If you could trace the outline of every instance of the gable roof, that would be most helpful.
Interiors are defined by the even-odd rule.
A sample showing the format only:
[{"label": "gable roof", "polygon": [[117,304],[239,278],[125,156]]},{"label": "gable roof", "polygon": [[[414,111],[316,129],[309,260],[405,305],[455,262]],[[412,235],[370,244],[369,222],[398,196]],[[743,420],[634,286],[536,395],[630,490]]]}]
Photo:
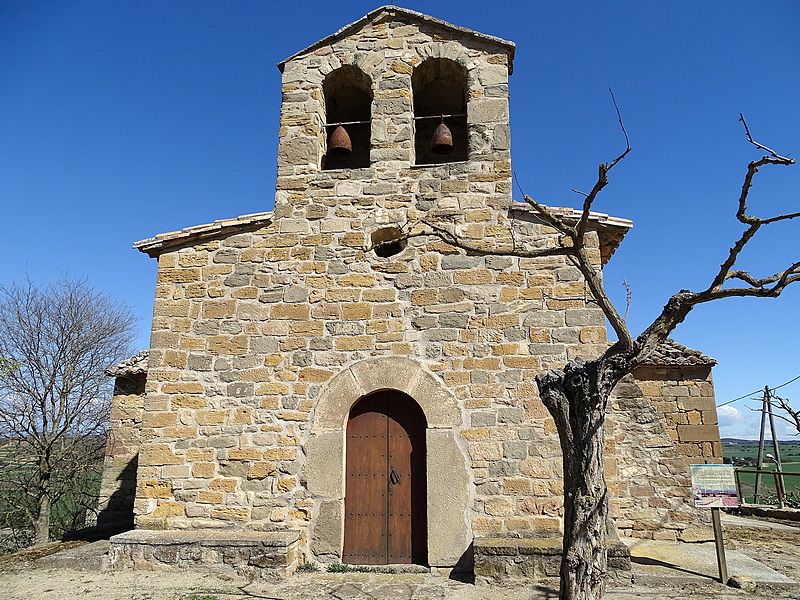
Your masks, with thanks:
[{"label": "gable roof", "polygon": [[335,41],[343,38],[360,29],[367,23],[382,18],[386,20],[401,18],[418,22],[428,23],[440,29],[460,34],[503,47],[508,55],[508,71],[510,75],[513,71],[513,61],[515,50],[515,44],[502,38],[480,33],[464,27],[457,26],[442,20],[424,14],[419,12],[391,5],[385,5],[370,12],[363,17],[341,28],[334,33],[318,41],[278,63],[279,70],[283,72],[286,63],[300,56],[314,51]]},{"label": "gable roof", "polygon": [[105,374],[112,377],[126,377],[143,374],[147,373],[149,354],[149,350],[142,350],[132,357],[123,361],[116,365],[106,369]]},{"label": "gable roof", "polygon": [[681,344],[670,338],[668,338],[655,349],[648,359],[640,364],[645,365],[668,366],[713,366],[717,364],[716,360],[706,355],[699,351],[691,349]]}]

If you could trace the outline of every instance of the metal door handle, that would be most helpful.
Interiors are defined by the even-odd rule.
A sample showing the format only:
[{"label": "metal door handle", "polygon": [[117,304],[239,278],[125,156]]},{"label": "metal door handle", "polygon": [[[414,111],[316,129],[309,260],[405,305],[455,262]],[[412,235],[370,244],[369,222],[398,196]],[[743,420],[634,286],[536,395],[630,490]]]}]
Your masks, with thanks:
[{"label": "metal door handle", "polygon": [[391,466],[391,471],[390,475],[389,480],[392,485],[399,485],[400,483],[401,478],[399,474],[395,470],[394,466]]}]

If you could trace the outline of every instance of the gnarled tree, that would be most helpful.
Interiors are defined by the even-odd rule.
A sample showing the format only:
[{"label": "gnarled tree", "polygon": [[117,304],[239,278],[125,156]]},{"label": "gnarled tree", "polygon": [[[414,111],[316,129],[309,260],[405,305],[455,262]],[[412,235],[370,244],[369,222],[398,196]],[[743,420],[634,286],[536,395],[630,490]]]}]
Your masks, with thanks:
[{"label": "gnarled tree", "polygon": [[749,163],[738,202],[736,217],[745,228],[740,238],[734,243],[710,284],[702,291],[681,290],[670,298],[657,318],[635,338],[604,289],[599,267],[592,260],[585,241],[592,208],[600,192],[608,183],[608,173],[631,151],[630,144],[613,162],[600,164],[597,181],[585,198],[578,218],[566,217],[526,195],[524,200],[543,223],[560,233],[560,245],[540,249],[516,239],[512,247],[495,248],[470,242],[460,235],[454,223],[425,217],[406,226],[407,237],[433,235],[453,246],[477,255],[496,255],[536,258],[564,256],[581,272],[594,300],[604,313],[618,340],[595,360],[572,359],[563,369],[541,373],[536,379],[540,397],[555,421],[563,455],[564,499],[564,529],[560,600],[593,600],[603,597],[607,565],[605,540],[608,512],[608,492],[603,470],[604,424],[609,397],[617,383],[651,355],[696,305],[730,297],[777,297],[789,285],[800,279],[800,262],[795,262],[769,276],[760,278],[735,267],[738,258],[747,244],[762,227],[800,216],[800,212],[764,218],[751,214],[748,209],[748,195],[757,171],[767,165],[789,165],[795,162],[756,142],[751,136],[745,120],[741,118],[749,142],[766,153],[762,158]]},{"label": "gnarled tree", "polygon": [[75,494],[84,489],[90,471],[102,462],[102,450],[110,402],[109,378],[103,374],[105,369],[130,355],[130,345],[135,319],[128,309],[107,296],[95,291],[83,281],[64,278],[46,287],[37,287],[31,280],[0,287],[0,433],[5,462],[0,469],[2,490],[15,493],[14,507],[35,533],[34,540],[37,544],[49,541],[52,508],[63,494],[72,493],[71,505],[78,503]]}]

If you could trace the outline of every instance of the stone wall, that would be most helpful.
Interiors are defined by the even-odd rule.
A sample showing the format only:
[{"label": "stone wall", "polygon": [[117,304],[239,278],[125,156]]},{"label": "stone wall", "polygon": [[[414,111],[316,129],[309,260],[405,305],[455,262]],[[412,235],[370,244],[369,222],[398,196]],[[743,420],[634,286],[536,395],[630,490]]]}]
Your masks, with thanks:
[{"label": "stone wall", "polygon": [[[602,312],[590,305],[576,270],[563,262],[441,254],[438,242],[412,239],[406,251],[387,260],[341,242],[343,231],[326,247],[317,247],[315,234],[297,236],[287,260],[270,259],[268,254],[285,241],[278,219],[252,231],[161,253],[143,429],[145,443],[139,456],[138,527],[155,528],[226,528],[269,529],[280,525],[303,526],[314,519],[315,501],[299,480],[316,402],[333,376],[356,362],[382,356],[403,356],[414,360],[459,401],[462,451],[468,456],[474,482],[473,527],[476,533],[557,534],[560,526],[560,454],[553,423],[537,396],[534,377],[544,368],[563,365],[570,356],[597,354],[605,344]],[[541,239],[547,236],[542,225],[520,219],[520,230]],[[334,254],[326,261],[303,261],[303,254],[323,250]],[[350,404],[359,398],[354,389]]]},{"label": "stone wall", "polygon": [[607,440],[607,450],[610,454],[606,461],[606,473],[614,478],[609,484],[612,492],[611,513],[621,536],[667,540],[678,540],[685,529],[705,523],[707,519],[704,514],[693,507],[688,462],[678,449],[653,401],[642,392],[642,383],[629,376],[616,386],[611,406],[609,428],[613,436]]},{"label": "stone wall", "polygon": [[145,402],[144,397],[146,374],[146,352],[144,357],[140,357],[141,368],[137,372],[111,373],[116,376],[110,416],[109,435],[106,448],[98,507],[97,526],[119,529],[127,529],[133,527],[133,509],[136,492],[136,482],[138,466],[138,455],[141,443],[141,432]]},{"label": "stone wall", "polygon": [[678,451],[692,463],[722,463],[722,449],[720,441],[716,406],[710,365],[688,366],[643,365],[634,370],[634,375],[639,382],[644,393],[651,401],[658,411],[668,433],[677,446]]}]

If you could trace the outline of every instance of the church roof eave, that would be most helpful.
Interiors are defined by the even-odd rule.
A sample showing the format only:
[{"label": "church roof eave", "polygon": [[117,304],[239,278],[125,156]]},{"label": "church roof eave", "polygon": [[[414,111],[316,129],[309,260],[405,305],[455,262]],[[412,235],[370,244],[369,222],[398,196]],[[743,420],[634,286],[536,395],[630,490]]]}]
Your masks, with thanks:
[{"label": "church roof eave", "polygon": [[[627,219],[610,216],[606,214],[597,212],[590,212],[589,222],[598,233],[602,260],[602,265],[606,264],[618,247],[625,235],[633,226],[633,222]],[[580,218],[582,211],[570,208],[546,207],[557,216],[569,222],[577,222]],[[511,210],[535,215],[533,208],[525,203],[517,202],[512,205]]]},{"label": "church roof eave", "polygon": [[157,257],[166,250],[181,246],[185,246],[190,243],[203,241],[238,232],[269,225],[272,221],[272,211],[239,216],[233,218],[217,220],[212,223],[193,226],[176,231],[159,234],[154,237],[133,243],[133,248],[138,250],[152,257]]}]

